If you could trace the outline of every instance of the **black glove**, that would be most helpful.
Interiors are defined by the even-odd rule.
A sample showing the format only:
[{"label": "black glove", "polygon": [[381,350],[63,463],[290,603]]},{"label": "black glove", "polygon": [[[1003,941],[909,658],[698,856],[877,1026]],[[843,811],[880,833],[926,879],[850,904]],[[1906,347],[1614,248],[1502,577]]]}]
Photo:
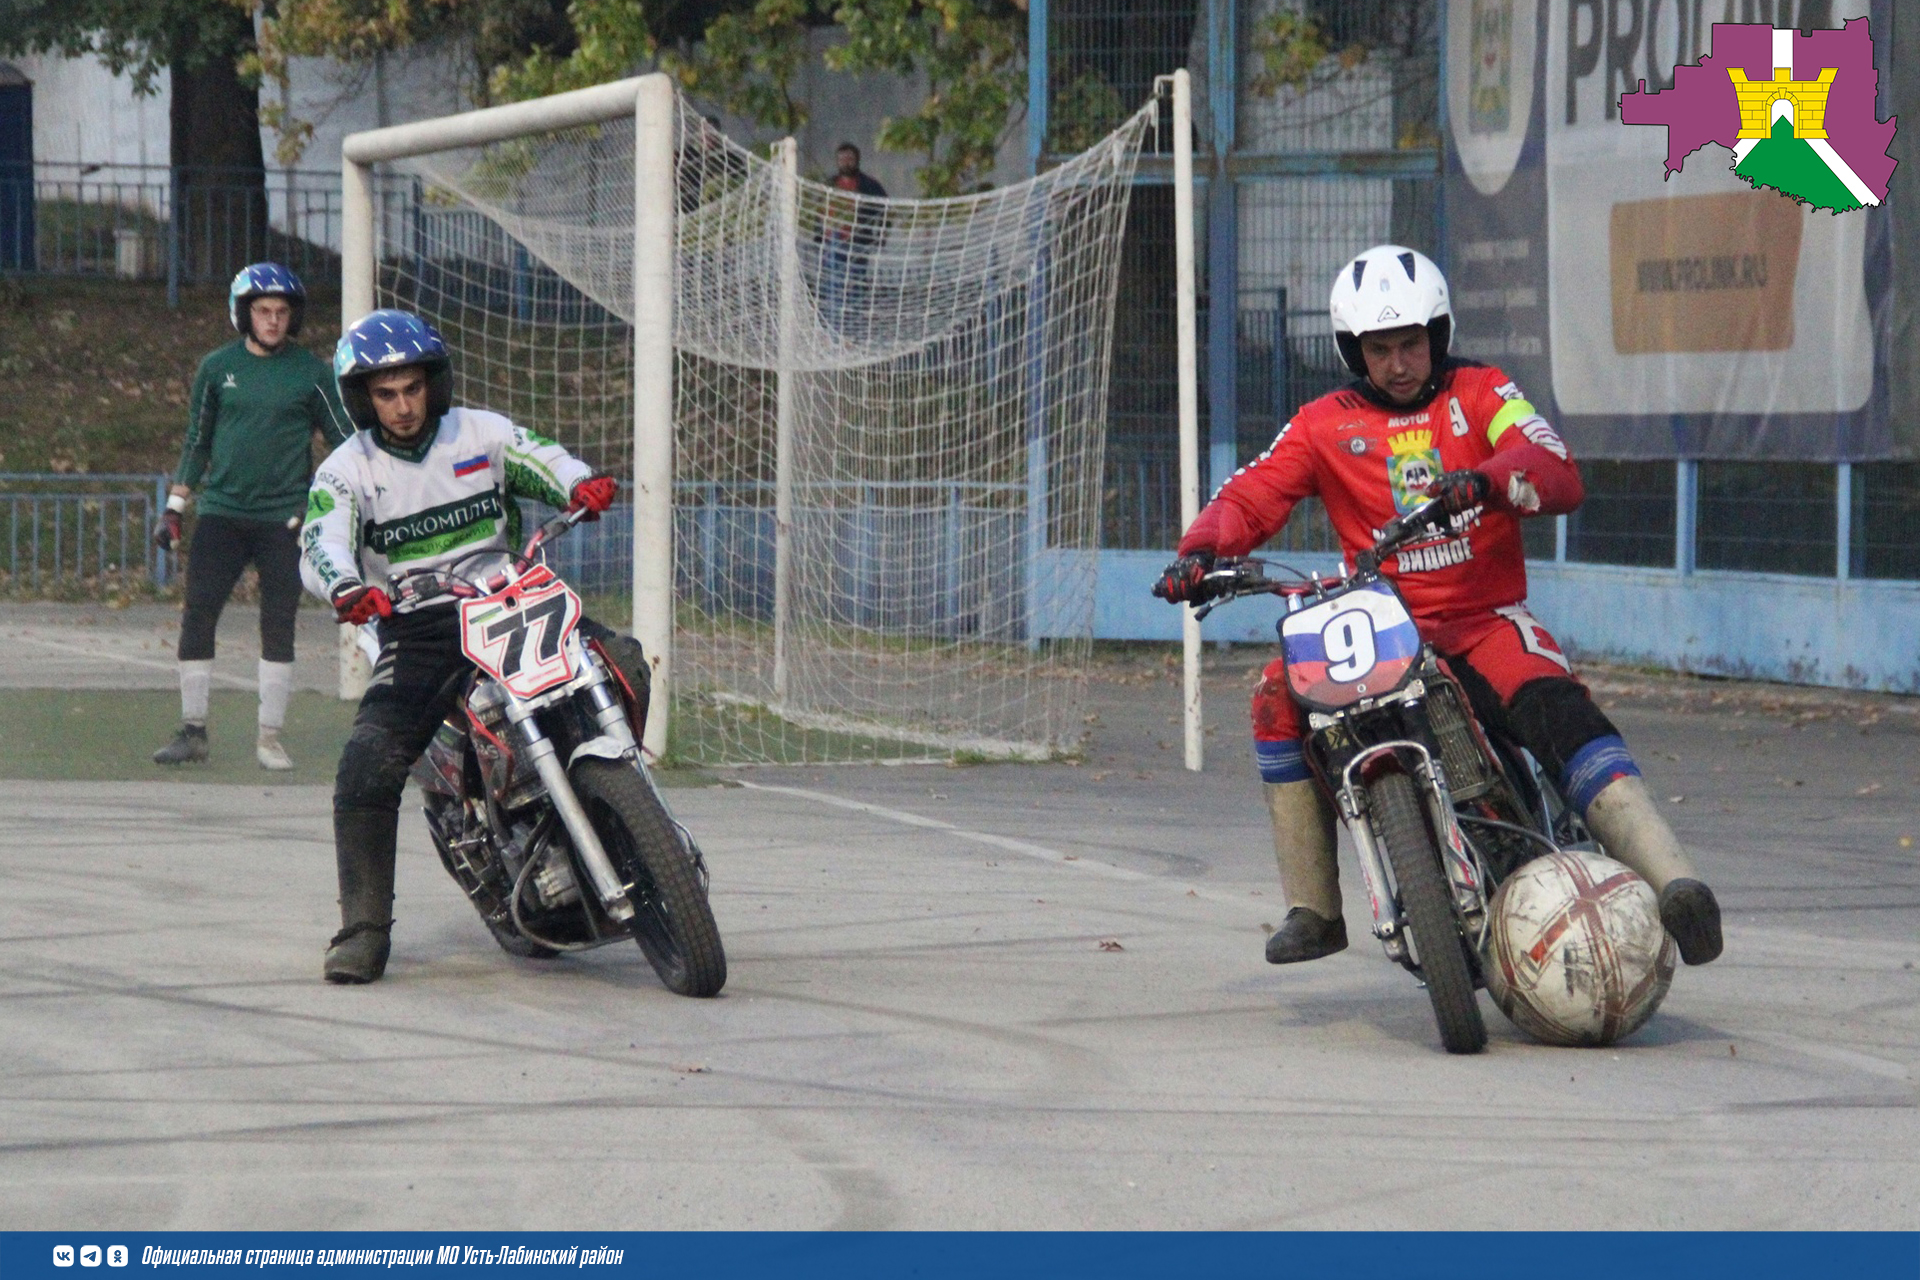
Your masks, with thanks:
[{"label": "black glove", "polygon": [[167,509],[162,515],[155,525],[152,537],[154,544],[163,551],[171,551],[183,538],[183,523],[181,513]]},{"label": "black glove", "polygon": [[1427,498],[1440,500],[1445,511],[1450,514],[1459,514],[1487,501],[1491,486],[1488,477],[1476,470],[1464,469],[1445,472],[1430,484],[1423,495]]},{"label": "black glove", "polygon": [[1199,551],[1179,557],[1167,567],[1152,588],[1153,595],[1172,604],[1196,599],[1202,579],[1214,567],[1215,557],[1212,551]]}]

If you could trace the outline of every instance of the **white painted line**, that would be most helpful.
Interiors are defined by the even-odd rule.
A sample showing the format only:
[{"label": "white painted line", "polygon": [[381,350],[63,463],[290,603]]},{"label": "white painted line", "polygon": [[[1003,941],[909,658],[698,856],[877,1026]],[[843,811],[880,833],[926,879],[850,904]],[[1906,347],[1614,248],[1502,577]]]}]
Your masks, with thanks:
[{"label": "white painted line", "polygon": [[[15,631],[9,634],[9,639],[56,651],[67,657],[77,657],[125,664],[173,673],[178,671],[177,661],[168,662],[76,647],[72,641],[59,641],[41,638],[30,633]],[[257,691],[257,680],[215,672],[210,678],[229,687]]]},{"label": "white painted line", "polygon": [[1159,885],[1186,894],[1247,909],[1249,905],[1246,895],[1227,893],[1123,867],[1082,855],[1069,855],[1057,849],[1024,840],[968,829],[936,818],[802,788],[759,783],[742,779],[738,784],[745,788],[784,795],[889,820],[903,825],[940,832],[951,837],[1118,880]]},{"label": "white painted line", "polygon": [[1878,206],[1880,201],[1837,152],[1831,146],[1828,140],[1819,138],[1805,139],[1857,200],[1867,206]]},{"label": "white painted line", "polygon": [[1849,1067],[1867,1074],[1904,1083],[1913,1079],[1909,1065],[1862,1052],[1778,1033],[1742,1030],[1736,1034],[1742,1037],[1796,1052],[1808,1057]]}]

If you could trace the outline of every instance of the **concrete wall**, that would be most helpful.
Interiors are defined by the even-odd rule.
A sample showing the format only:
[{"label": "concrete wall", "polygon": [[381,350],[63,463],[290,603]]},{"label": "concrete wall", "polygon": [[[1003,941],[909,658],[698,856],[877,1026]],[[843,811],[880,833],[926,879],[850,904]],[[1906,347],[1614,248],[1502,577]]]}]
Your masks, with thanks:
[{"label": "concrete wall", "polygon": [[29,56],[10,60],[33,83],[34,155],[35,162],[116,165],[167,165],[169,158],[169,105],[168,78],[164,72],[157,79],[153,96],[136,96],[129,78],[112,75],[98,58],[91,56],[74,59],[51,56]]},{"label": "concrete wall", "polygon": [[[1645,664],[1686,671],[1838,687],[1920,694],[1920,583],[1821,579],[1776,575],[1705,571],[1683,576],[1671,570],[1530,562],[1530,603],[1539,618],[1576,657]],[[1180,612],[1148,594],[1170,551],[1102,551],[1095,601],[1095,636],[1102,639],[1178,641]],[[1202,625],[1207,640],[1272,644],[1280,607],[1275,599],[1237,601],[1215,611]],[[1338,563],[1332,556],[1287,555],[1287,561],[1306,571],[1329,571]]]}]

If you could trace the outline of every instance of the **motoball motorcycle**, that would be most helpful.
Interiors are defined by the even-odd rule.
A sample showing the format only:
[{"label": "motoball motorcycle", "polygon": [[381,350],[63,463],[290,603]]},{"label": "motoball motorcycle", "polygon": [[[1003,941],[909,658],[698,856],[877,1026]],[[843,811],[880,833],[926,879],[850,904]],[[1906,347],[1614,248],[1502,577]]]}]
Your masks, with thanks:
[{"label": "motoball motorcycle", "polygon": [[1424,982],[1446,1051],[1478,1053],[1488,1038],[1475,996],[1489,939],[1490,903],[1498,884],[1528,859],[1563,848],[1596,848],[1584,826],[1524,748],[1490,734],[1475,716],[1463,689],[1419,632],[1403,600],[1379,568],[1384,558],[1410,543],[1446,536],[1446,518],[1431,500],[1391,522],[1347,576],[1270,579],[1258,558],[1220,560],[1199,584],[1197,616],[1239,595],[1279,594],[1287,603],[1278,628],[1289,692],[1309,727],[1302,746],[1313,777],[1351,833],[1370,899],[1374,933],[1389,957]]},{"label": "motoball motorcycle", "polygon": [[[456,709],[440,727],[411,773],[424,795],[427,825],[440,858],[503,949],[517,956],[546,958],[633,938],[667,989],[685,996],[713,996],[725,985],[726,959],[708,899],[708,868],[691,834],[671,816],[640,754],[643,708],[597,642],[580,635],[581,598],[535,556],[542,545],[583,518],[576,511],[546,522],[502,569],[497,550],[479,551],[442,569],[393,575],[390,594],[396,603],[452,598],[459,601],[462,648],[473,665]],[[491,572],[476,578],[462,567],[483,556]]]}]

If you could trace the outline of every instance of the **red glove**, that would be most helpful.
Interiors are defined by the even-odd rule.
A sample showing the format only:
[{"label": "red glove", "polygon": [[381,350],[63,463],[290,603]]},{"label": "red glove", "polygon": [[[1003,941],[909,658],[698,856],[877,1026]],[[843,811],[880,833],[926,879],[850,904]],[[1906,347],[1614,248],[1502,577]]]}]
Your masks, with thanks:
[{"label": "red glove", "polygon": [[1423,497],[1441,499],[1443,510],[1450,514],[1459,514],[1487,501],[1491,486],[1488,477],[1476,470],[1464,469],[1446,472],[1430,483]]},{"label": "red glove", "polygon": [[383,590],[353,581],[343,583],[334,590],[330,599],[339,622],[360,626],[376,617],[386,618],[392,615],[391,601]]},{"label": "red glove", "polygon": [[1214,567],[1215,555],[1210,551],[1201,551],[1181,556],[1165,569],[1151,589],[1153,595],[1170,603],[1176,603],[1193,600],[1197,602],[1202,579]]},{"label": "red glove", "polygon": [[593,476],[581,481],[574,487],[568,511],[584,510],[589,513],[585,519],[593,520],[610,507],[617,490],[617,481],[609,476]]},{"label": "red glove", "polygon": [[156,525],[152,535],[154,544],[164,551],[171,551],[183,538],[183,522],[181,513],[168,509],[162,515]]}]

